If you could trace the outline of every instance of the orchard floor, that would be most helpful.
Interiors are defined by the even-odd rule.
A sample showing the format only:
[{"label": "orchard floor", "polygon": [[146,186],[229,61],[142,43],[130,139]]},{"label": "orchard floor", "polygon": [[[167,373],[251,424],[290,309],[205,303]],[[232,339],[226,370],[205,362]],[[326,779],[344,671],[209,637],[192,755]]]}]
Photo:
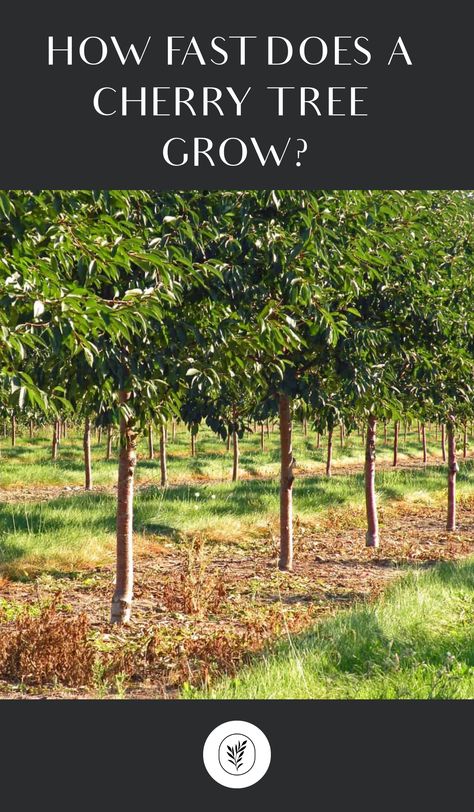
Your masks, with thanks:
[{"label": "orchard floor", "polygon": [[[200,690],[209,691],[222,676],[235,674],[250,658],[258,658],[282,640],[292,640],[328,617],[377,599],[391,581],[408,570],[425,570],[440,562],[462,559],[474,553],[474,468],[468,460],[460,474],[459,524],[457,533],[445,533],[445,508],[442,487],[445,474],[433,452],[427,469],[416,458],[416,437],[396,472],[390,469],[389,449],[382,451],[379,466],[381,545],[376,551],[365,548],[361,449],[357,443],[336,455],[332,482],[323,478],[315,449],[299,449],[299,477],[295,489],[295,565],[291,575],[277,570],[277,517],[278,485],[271,451],[262,466],[256,442],[245,452],[251,459],[240,483],[230,485],[211,470],[221,446],[212,445],[210,464],[203,451],[199,463],[177,454],[177,474],[173,485],[173,453],[170,458],[171,486],[164,492],[157,488],[149,463],[139,481],[136,517],[136,579],[132,623],[126,628],[110,627],[108,620],[113,583],[114,488],[107,469],[101,477],[100,465],[94,494],[85,494],[75,480],[81,443],[71,443],[60,483],[46,465],[46,437],[31,464],[36,469],[22,488],[15,480],[16,455],[11,455],[4,486],[0,478],[0,634],[7,635],[19,624],[24,663],[39,658],[20,675],[8,674],[0,682],[1,698],[156,698],[173,698]],[[67,635],[67,622],[83,614],[87,617],[79,645],[84,646],[84,680],[79,673],[63,681],[51,678],[51,646],[60,646]],[[66,645],[60,666],[68,673],[67,658],[75,656]],[[87,553],[68,558],[68,550],[76,544]],[[196,478],[196,464],[203,467]],[[34,642],[24,636],[33,632]],[[65,631],[56,636],[62,623]]]}]

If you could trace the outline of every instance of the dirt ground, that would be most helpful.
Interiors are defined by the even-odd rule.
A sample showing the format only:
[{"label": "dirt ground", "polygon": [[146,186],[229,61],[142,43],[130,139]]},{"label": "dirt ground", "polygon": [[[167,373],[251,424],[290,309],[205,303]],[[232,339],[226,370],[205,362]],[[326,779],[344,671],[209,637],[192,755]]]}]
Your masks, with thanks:
[{"label": "dirt ground", "polygon": [[70,579],[47,576],[25,583],[2,581],[1,597],[12,603],[44,606],[59,592],[61,608],[67,616],[86,614],[94,644],[104,657],[104,671],[95,674],[93,684],[72,687],[28,685],[28,678],[16,683],[0,681],[1,698],[108,697],[174,698],[183,684],[199,686],[215,679],[220,674],[234,672],[248,657],[289,634],[301,633],[319,618],[342,607],[375,598],[406,566],[429,566],[437,561],[461,558],[474,552],[474,499],[464,501],[459,508],[459,533],[446,533],[444,509],[396,503],[380,508],[381,547],[375,550],[364,548],[364,511],[333,510],[325,513],[316,527],[296,521],[294,573],[286,574],[277,572],[277,542],[270,529],[251,549],[210,545],[197,535],[192,543],[179,545],[150,540],[137,556],[133,620],[128,628],[112,629],[108,623],[109,608],[113,585],[113,572],[108,566],[81,573]]}]

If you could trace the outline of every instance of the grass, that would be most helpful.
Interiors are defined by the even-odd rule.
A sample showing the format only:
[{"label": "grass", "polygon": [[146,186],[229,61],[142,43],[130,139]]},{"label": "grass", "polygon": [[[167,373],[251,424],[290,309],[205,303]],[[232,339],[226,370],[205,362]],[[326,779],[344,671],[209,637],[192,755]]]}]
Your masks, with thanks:
[{"label": "grass", "polygon": [[[23,436],[14,450],[8,446],[8,437],[1,442],[0,485],[7,493],[21,484],[30,501],[0,501],[0,573],[21,579],[41,572],[66,573],[110,562],[114,550],[116,460],[104,461],[105,445],[94,444],[93,476],[95,485],[105,490],[89,493],[80,490],[83,481],[81,438],[76,434],[61,444],[58,462],[50,462],[50,436],[43,432],[30,441]],[[159,460],[147,460],[145,441],[140,444],[137,471],[137,490],[134,525],[138,544],[164,539],[175,541],[198,532],[203,533],[211,544],[250,549],[257,538],[277,529],[279,500],[278,467],[278,439],[276,431],[266,438],[268,451],[261,453],[259,435],[248,435],[241,443],[241,473],[254,476],[233,484],[229,480],[231,461],[223,443],[204,430],[198,445],[198,458],[190,458],[188,433],[181,427],[175,443],[169,442],[169,470],[171,486],[165,489],[159,488]],[[359,437],[350,437],[344,448],[335,447],[335,475],[330,480],[321,475],[323,449],[315,450],[315,435],[305,438],[299,426],[295,430],[295,451],[299,472],[294,486],[295,516],[307,525],[318,527],[324,513],[332,509],[349,510],[354,527],[364,523],[361,505],[363,501],[362,446]],[[446,499],[446,469],[436,461],[428,467],[394,470],[382,466],[377,475],[378,502],[404,501],[432,505]],[[460,497],[474,493],[474,460],[463,462],[458,479],[458,489]],[[406,458],[420,458],[420,450],[416,435],[410,435],[405,451]],[[41,488],[59,487],[57,498],[42,501]],[[379,462],[390,458],[390,447],[379,443]],[[352,473],[338,473],[348,464],[361,466]],[[64,486],[78,488],[77,492],[62,493]]]},{"label": "grass", "polygon": [[472,624],[474,609],[474,559],[458,563],[441,563],[429,570],[415,570],[394,583],[375,604],[359,606],[322,621],[309,632],[288,640],[266,655],[255,660],[234,678],[223,679],[208,691],[185,690],[183,695],[188,698],[246,699],[465,699],[474,697],[474,636]]}]

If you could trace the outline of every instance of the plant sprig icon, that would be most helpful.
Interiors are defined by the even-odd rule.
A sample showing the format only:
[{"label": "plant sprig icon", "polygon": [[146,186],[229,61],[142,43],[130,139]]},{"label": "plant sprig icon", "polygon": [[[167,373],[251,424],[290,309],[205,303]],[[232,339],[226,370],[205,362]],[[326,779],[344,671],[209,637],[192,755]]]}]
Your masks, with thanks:
[{"label": "plant sprig icon", "polygon": [[242,765],[243,756],[247,744],[247,740],[245,740],[241,743],[239,740],[235,746],[227,745],[228,761],[236,768],[237,772]]}]

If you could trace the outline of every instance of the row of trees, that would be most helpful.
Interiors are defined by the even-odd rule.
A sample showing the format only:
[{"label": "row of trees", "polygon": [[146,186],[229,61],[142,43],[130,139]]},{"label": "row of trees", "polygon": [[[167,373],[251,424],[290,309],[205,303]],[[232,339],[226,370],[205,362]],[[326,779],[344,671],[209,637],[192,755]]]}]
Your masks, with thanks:
[{"label": "row of trees", "polygon": [[281,454],[280,519],[280,569],[291,570],[293,563],[292,501],[295,466],[292,448],[292,427],[295,416],[328,435],[328,444],[337,425],[347,432],[365,424],[366,462],[367,545],[379,545],[375,484],[375,450],[377,421],[417,419],[445,424],[448,438],[448,530],[455,529],[456,426],[473,418],[472,244],[473,202],[468,192],[392,191],[269,191],[155,192],[144,191],[0,192],[0,407],[5,415],[24,411],[80,417],[85,424],[84,453],[90,460],[90,427],[119,425],[120,441],[117,506],[117,574],[111,621],[126,622],[130,616],[133,587],[133,490],[137,436],[153,422],[162,428],[173,419],[183,419],[195,438],[202,421],[223,438],[233,438],[235,478],[238,464],[238,439],[253,421],[279,420]]}]

